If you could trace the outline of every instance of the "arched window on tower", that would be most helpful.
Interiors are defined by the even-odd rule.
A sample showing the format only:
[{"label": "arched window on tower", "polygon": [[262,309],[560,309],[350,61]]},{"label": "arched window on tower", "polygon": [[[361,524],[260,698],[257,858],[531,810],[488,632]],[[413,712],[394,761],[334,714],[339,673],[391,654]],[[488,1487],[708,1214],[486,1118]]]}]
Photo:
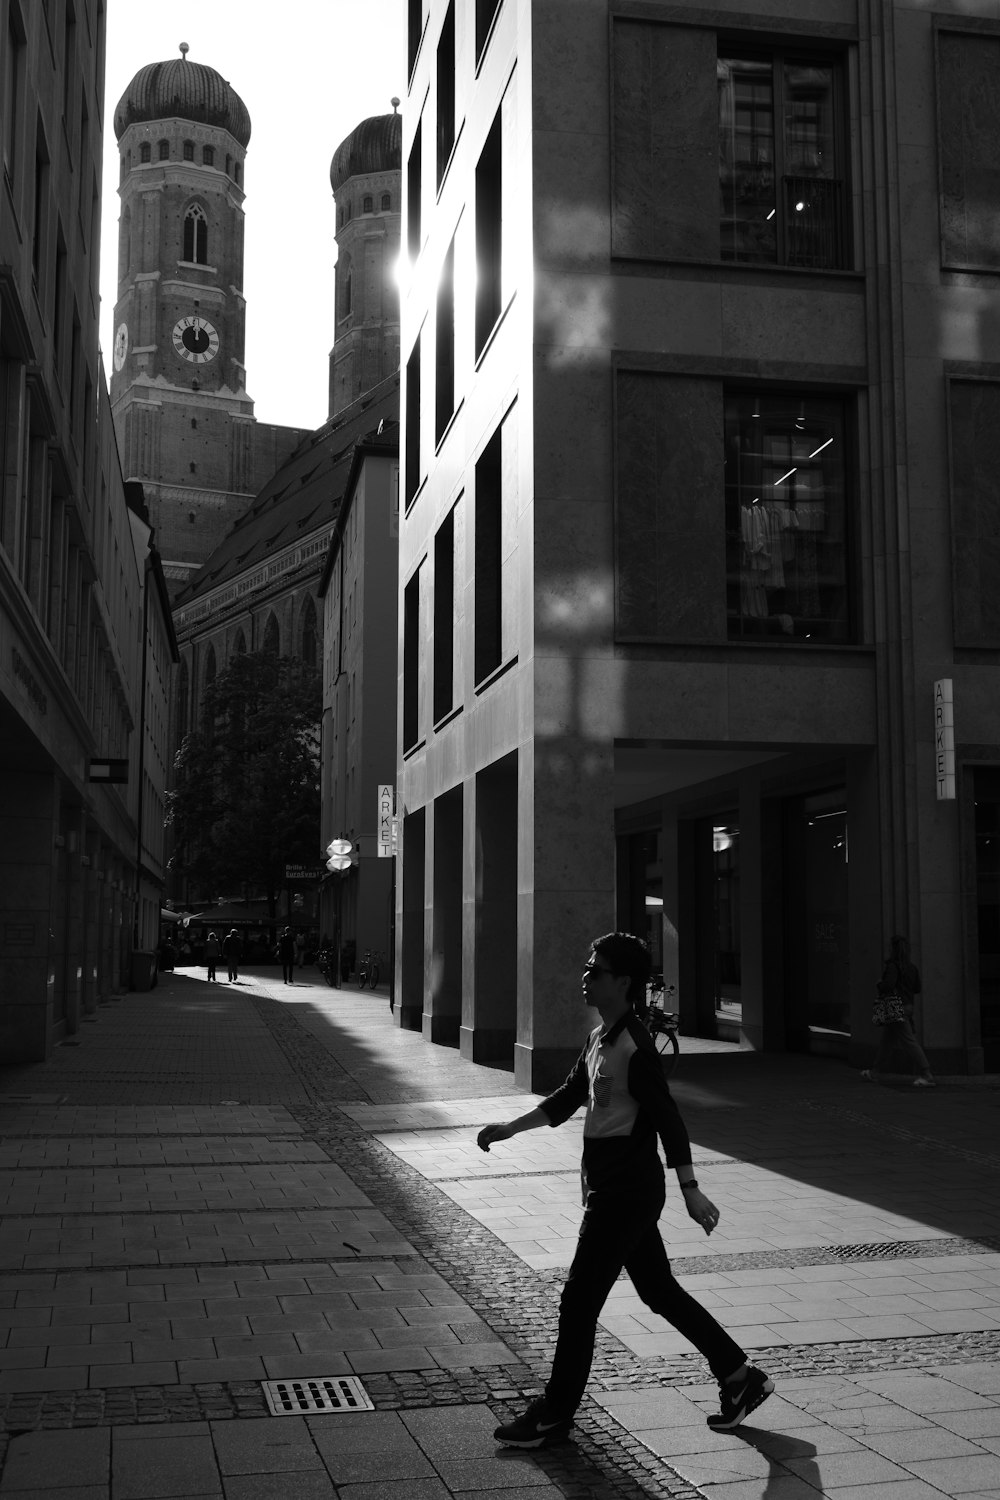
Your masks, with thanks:
[{"label": "arched window on tower", "polygon": [[169,159],[170,150],[169,141],[166,139],[161,139],[158,143],[158,152],[159,160],[165,160]]},{"label": "arched window on tower", "polygon": [[151,147],[149,142],[142,142],[140,145],[140,163],[149,163],[151,159]]},{"label": "arched window on tower", "polygon": [[208,264],[207,221],[205,213],[199,204],[192,204],[186,212],[184,223],[183,248],[182,260],[198,264]]},{"label": "arched window on tower", "polygon": [[366,214],[369,214],[373,212],[373,198],[370,194],[363,197],[362,212]]},{"label": "arched window on tower", "polygon": [[207,145],[203,147],[202,159],[205,166],[214,166],[214,147]]},{"label": "arched window on tower", "polygon": [[277,656],[280,651],[279,627],[273,611],[268,617],[263,634],[262,645],[263,652]]},{"label": "arched window on tower", "polygon": [[234,166],[234,179],[237,185],[239,185],[241,180],[241,164],[237,161]]},{"label": "arched window on tower", "polygon": [[353,303],[352,274],[352,262],[349,254],[344,254],[338,261],[337,272],[341,289],[339,315],[339,319],[344,319],[351,315]]},{"label": "arched window on tower", "polygon": [[190,691],[188,667],[186,660],[182,658],[178,674],[177,693],[177,737],[179,743],[188,732],[189,712],[189,695]]},{"label": "arched window on tower", "polygon": [[386,193],[382,195],[381,202],[381,211],[387,211],[391,210],[391,194]]},{"label": "arched window on tower", "polygon": [[308,665],[314,668],[317,664],[317,617],[315,605],[311,596],[307,596],[303,605],[300,617],[300,658]]},{"label": "arched window on tower", "polygon": [[194,161],[194,142],[186,139],[183,143],[182,157],[186,161]]}]

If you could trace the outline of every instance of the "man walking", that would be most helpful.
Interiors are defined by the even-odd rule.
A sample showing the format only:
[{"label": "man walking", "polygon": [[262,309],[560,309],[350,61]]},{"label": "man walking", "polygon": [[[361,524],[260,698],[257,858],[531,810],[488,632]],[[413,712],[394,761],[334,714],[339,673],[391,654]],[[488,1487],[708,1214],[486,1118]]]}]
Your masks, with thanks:
[{"label": "man walking", "polygon": [[290,928],[286,926],[279,937],[278,946],[278,957],[282,966],[283,982],[287,984],[293,982],[292,976],[295,957],[295,942]]},{"label": "man walking", "polygon": [[497,1427],[494,1436],[505,1445],[532,1448],[567,1435],[588,1381],[599,1314],[623,1266],[644,1303],[671,1323],[702,1352],[720,1385],[721,1410],[708,1416],[708,1426],[725,1432],[738,1426],[774,1389],[773,1380],[747,1362],[745,1352],[709,1313],[674,1279],[657,1225],[665,1199],[664,1176],[656,1142],[662,1142],[668,1166],[674,1168],[690,1216],[711,1234],[720,1214],[695,1180],[687,1131],[663,1075],[660,1060],[642,1020],[651,962],[647,945],[630,934],[614,932],[594,940],[581,985],[585,1002],[601,1015],[566,1082],[537,1107],[510,1122],[486,1126],[477,1137],[482,1150],[523,1131],[560,1124],[586,1104],[583,1158],[584,1214],[574,1259],[562,1294],[555,1356],[545,1392],[516,1421]]},{"label": "man walking", "polygon": [[243,947],[239,933],[233,927],[223,942],[223,953],[227,961],[229,981],[233,982],[238,979],[238,967],[242,957]]}]

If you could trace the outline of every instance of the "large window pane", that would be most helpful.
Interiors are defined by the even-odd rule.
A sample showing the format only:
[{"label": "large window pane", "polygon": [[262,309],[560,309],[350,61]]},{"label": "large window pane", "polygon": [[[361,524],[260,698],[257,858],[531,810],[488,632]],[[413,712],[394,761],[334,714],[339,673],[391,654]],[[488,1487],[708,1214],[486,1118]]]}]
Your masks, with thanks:
[{"label": "large window pane", "polygon": [[728,260],[773,262],[777,257],[774,144],[774,90],[771,61],[718,59],[721,211],[721,256]]},{"label": "large window pane", "polygon": [[729,637],[735,639],[770,637],[822,643],[850,640],[844,405],[840,401],[796,394],[783,395],[729,392],[725,404],[725,479],[727,539],[727,608]]},{"label": "large window pane", "polygon": [[717,65],[720,150],[720,255],[725,260],[830,269],[846,265],[845,192],[838,164],[839,69],[835,64],[778,57],[719,57]]}]

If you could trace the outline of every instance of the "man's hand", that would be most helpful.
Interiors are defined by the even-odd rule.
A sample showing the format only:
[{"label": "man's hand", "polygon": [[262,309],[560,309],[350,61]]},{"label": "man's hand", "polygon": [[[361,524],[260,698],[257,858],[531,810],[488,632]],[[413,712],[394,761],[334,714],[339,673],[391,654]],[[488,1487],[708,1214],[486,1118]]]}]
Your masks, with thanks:
[{"label": "man's hand", "polygon": [[488,1152],[492,1143],[510,1139],[514,1133],[509,1124],[501,1123],[487,1125],[478,1133],[477,1144],[482,1151]]},{"label": "man's hand", "polygon": [[706,1235],[710,1235],[719,1222],[719,1211],[709,1198],[698,1188],[683,1193],[689,1216],[697,1222],[704,1228]]}]

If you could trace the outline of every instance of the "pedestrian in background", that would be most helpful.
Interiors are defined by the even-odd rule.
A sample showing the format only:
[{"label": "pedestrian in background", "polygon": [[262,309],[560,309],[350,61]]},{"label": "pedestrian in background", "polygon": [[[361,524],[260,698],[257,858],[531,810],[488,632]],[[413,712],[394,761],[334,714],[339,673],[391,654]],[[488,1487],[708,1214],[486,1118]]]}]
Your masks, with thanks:
[{"label": "pedestrian in background", "polygon": [[917,966],[911,962],[908,940],[900,934],[891,938],[890,954],[885,960],[882,976],[877,987],[879,997],[898,996],[901,1002],[902,1016],[896,1020],[889,1020],[882,1024],[879,1046],[872,1068],[863,1070],[861,1077],[877,1082],[880,1074],[889,1071],[893,1054],[899,1052],[904,1058],[910,1072],[914,1073],[913,1084],[920,1087],[933,1087],[935,1083],[928,1060],[916,1037],[913,1026],[914,998],[921,990],[921,979]]},{"label": "pedestrian in background", "polygon": [[210,932],[205,947],[205,956],[207,967],[207,977],[209,981],[216,981],[216,964],[223,954],[216,932]]},{"label": "pedestrian in background", "polygon": [[228,967],[228,977],[231,982],[238,980],[238,969],[243,953],[243,944],[239,934],[234,927],[224,940],[222,945],[223,953],[226,958]]},{"label": "pedestrian in background", "polygon": [[282,966],[283,983],[293,983],[292,977],[295,958],[295,942],[289,927],[285,927],[279,938],[278,947],[278,956]]},{"label": "pedestrian in background", "polygon": [[596,939],[582,975],[583,1002],[597,1009],[601,1017],[564,1084],[533,1110],[509,1122],[485,1126],[477,1140],[483,1150],[522,1131],[561,1124],[585,1104],[583,1163],[584,1214],[574,1257],[562,1294],[555,1354],[545,1393],[513,1422],[497,1427],[494,1436],[505,1445],[532,1448],[567,1435],[588,1380],[599,1314],[623,1266],[645,1305],[668,1321],[703,1353],[720,1385],[721,1410],[708,1416],[708,1426],[725,1432],[738,1426],[774,1389],[773,1380],[749,1364],[744,1351],[705,1308],[680,1286],[672,1273],[657,1223],[665,1201],[665,1180],[656,1140],[662,1141],[668,1167],[674,1168],[689,1216],[710,1235],[719,1222],[719,1210],[700,1189],[693,1171],[688,1133],[669,1090],[657,1052],[642,1020],[651,968],[648,945],[630,934],[614,932]]}]

